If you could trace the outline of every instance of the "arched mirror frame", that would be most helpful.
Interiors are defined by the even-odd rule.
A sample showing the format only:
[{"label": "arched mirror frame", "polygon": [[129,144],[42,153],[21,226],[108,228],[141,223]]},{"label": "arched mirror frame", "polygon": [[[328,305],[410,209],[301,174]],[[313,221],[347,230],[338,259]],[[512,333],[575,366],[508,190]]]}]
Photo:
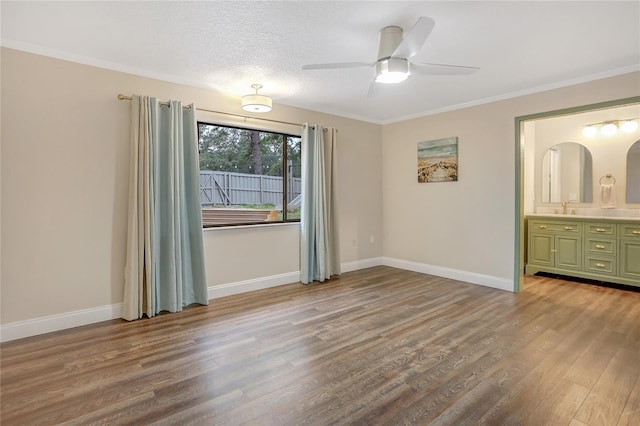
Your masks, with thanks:
[{"label": "arched mirror frame", "polygon": [[640,140],[639,140],[632,144],[627,153],[626,162],[626,189],[627,187],[626,200],[627,203],[640,203]]},{"label": "arched mirror frame", "polygon": [[[592,155],[588,147],[578,142],[569,141],[558,143],[548,148],[542,158],[541,177],[542,193],[542,203],[555,203],[565,201],[581,203],[591,203],[593,199],[593,164]],[[560,170],[570,170],[574,172],[568,175]]]}]

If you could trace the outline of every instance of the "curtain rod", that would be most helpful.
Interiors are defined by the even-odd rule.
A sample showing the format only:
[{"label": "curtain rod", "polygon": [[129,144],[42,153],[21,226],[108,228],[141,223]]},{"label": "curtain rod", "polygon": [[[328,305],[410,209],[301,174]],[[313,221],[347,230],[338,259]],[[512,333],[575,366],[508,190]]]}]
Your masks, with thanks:
[{"label": "curtain rod", "polygon": [[[277,123],[282,124],[298,126],[303,126],[303,124],[283,121],[257,117],[247,116],[239,114],[230,113],[200,108],[196,108],[197,111],[202,111],[212,113],[225,115],[238,117],[246,119],[250,119],[259,120]],[[126,100],[131,101],[133,97],[120,94],[116,96],[120,100]],[[166,106],[170,106],[169,102],[161,101],[160,104]],[[185,106],[182,108],[190,109],[190,106]],[[315,127],[314,125],[310,127]]]}]

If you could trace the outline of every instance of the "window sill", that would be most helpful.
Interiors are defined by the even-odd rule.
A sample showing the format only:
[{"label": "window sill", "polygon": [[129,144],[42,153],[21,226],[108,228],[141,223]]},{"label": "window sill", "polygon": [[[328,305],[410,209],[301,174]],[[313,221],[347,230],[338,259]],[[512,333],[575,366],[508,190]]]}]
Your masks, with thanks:
[{"label": "window sill", "polygon": [[298,222],[284,222],[266,223],[239,225],[224,225],[220,226],[210,227],[203,228],[203,231],[212,231],[229,230],[238,229],[257,228],[268,227],[291,226],[299,226],[301,222],[297,221]]}]

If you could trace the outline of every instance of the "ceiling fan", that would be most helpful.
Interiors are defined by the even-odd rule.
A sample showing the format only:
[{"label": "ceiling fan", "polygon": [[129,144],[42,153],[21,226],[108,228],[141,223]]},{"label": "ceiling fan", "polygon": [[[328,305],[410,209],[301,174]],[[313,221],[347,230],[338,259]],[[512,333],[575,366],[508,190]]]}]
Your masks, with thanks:
[{"label": "ceiling fan", "polygon": [[365,67],[374,69],[375,76],[368,93],[368,98],[375,89],[375,83],[394,84],[406,80],[411,74],[434,75],[464,75],[476,72],[479,68],[475,67],[443,64],[415,62],[408,60],[419,53],[435,25],[434,21],[428,17],[420,17],[403,39],[403,29],[397,26],[388,26],[380,30],[380,34],[377,60],[371,63],[363,62],[330,63],[320,64],[308,64],[303,66],[302,70],[357,68]]}]

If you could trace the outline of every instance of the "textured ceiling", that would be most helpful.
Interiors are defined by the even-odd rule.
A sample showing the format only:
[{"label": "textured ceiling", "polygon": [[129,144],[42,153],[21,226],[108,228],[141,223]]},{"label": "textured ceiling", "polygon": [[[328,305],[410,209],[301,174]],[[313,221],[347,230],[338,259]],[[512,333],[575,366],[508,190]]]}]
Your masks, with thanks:
[{"label": "textured ceiling", "polygon": [[[135,2],[23,2],[1,1],[1,37],[4,46],[175,82],[202,87],[238,96],[250,93],[252,83],[263,84],[261,93],[272,97],[275,105],[284,104],[380,123],[387,123],[407,118],[632,71],[640,69],[640,2],[588,1],[523,2],[449,1],[379,2],[325,1]],[[413,75],[401,84],[381,87],[375,96],[366,98],[374,71],[364,68],[336,70],[300,70],[304,64],[332,62],[374,62],[376,58],[379,31],[383,26],[396,25],[408,30],[420,16],[430,16],[437,24],[415,61],[481,67],[475,74],[462,76],[431,76]]]}]

